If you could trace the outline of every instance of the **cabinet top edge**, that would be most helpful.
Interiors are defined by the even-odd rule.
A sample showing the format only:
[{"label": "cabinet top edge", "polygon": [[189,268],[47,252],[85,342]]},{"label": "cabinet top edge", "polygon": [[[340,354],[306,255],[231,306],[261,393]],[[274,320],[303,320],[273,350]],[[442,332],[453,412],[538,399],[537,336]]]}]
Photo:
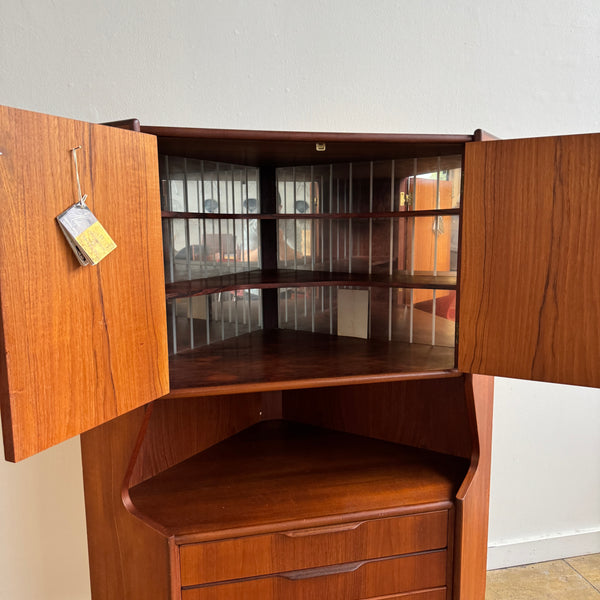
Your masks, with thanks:
[{"label": "cabinet top edge", "polygon": [[516,143],[542,143],[554,140],[581,138],[591,138],[600,135],[600,132],[590,132],[574,133],[550,135],[532,136],[523,136],[507,138],[500,138],[481,130],[476,130],[473,141],[477,144],[471,144],[467,147],[478,147],[491,142]]},{"label": "cabinet top edge", "polygon": [[462,155],[466,144],[474,140],[474,135],[393,134],[295,132],[184,128],[176,127],[157,127],[141,126],[141,132],[157,136],[159,154],[260,167],[281,167],[297,165],[310,165],[441,156]]},{"label": "cabinet top edge", "polygon": [[140,131],[162,137],[168,137],[213,140],[290,142],[358,142],[399,143],[463,144],[474,140],[475,136],[471,134],[419,134],[385,133],[343,132],[322,132],[267,130],[246,130],[207,128],[196,128],[161,126],[150,126],[142,125]]}]

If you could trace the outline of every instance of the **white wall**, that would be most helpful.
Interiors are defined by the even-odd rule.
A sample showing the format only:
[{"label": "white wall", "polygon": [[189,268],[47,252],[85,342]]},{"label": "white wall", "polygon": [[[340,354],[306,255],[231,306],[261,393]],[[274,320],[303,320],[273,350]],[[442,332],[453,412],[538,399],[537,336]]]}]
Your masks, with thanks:
[{"label": "white wall", "polygon": [[600,551],[600,390],[496,378],[495,390],[496,400],[494,410],[488,568],[495,568],[516,564],[522,564]]},{"label": "white wall", "polygon": [[[136,116],[145,124],[238,128],[401,132],[468,133],[480,126],[502,137],[600,131],[600,3],[596,0],[393,0],[128,0],[10,0],[0,8],[0,103],[96,122]],[[491,557],[499,564],[546,554],[595,549],[600,529],[600,391],[499,380],[497,387],[490,533]],[[83,600],[89,598],[79,451],[74,440],[16,466],[0,463],[0,597],[15,600]]]}]

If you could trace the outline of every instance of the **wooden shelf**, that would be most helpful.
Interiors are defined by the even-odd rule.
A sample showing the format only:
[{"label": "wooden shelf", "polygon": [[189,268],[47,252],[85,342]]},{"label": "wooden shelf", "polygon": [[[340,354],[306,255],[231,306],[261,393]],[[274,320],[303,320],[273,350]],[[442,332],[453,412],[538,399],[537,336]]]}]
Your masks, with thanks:
[{"label": "wooden shelf", "polygon": [[162,218],[175,219],[230,219],[253,220],[267,220],[294,219],[298,220],[317,219],[332,219],[336,220],[353,219],[380,219],[437,216],[455,216],[461,213],[461,208],[444,209],[409,210],[401,211],[367,212],[339,213],[279,213],[275,214],[253,213],[216,213],[194,212],[161,211]]},{"label": "wooden shelf", "polygon": [[376,341],[299,331],[274,329],[257,331],[177,354],[170,358],[170,376],[171,390],[168,397],[188,397],[257,391],[309,388],[410,379],[446,377],[461,374],[454,370],[455,350],[451,347]]},{"label": "wooden shelf", "polygon": [[304,528],[318,525],[325,520],[329,523],[401,514],[409,508],[412,513],[443,503],[449,508],[468,467],[467,460],[355,435],[284,421],[263,421],[130,489],[130,497],[138,513],[161,527],[178,542],[197,541],[300,527]]},{"label": "wooden shelf", "polygon": [[243,289],[258,289],[325,286],[387,287],[447,290],[456,290],[456,275],[439,275],[419,274],[411,275],[396,273],[392,275],[382,274],[352,273],[286,269],[277,270],[257,270],[166,284],[166,298],[171,299],[210,294]]}]

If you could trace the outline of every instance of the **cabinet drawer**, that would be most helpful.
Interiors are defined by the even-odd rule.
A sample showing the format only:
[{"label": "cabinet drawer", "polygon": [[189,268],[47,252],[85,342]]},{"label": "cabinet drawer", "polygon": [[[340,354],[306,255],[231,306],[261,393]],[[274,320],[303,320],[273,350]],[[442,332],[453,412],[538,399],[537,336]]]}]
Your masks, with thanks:
[{"label": "cabinet drawer", "polygon": [[448,510],[364,521],[332,526],[239,538],[181,546],[180,553],[182,586],[188,586],[296,570],[445,548],[447,544],[448,528]]},{"label": "cabinet drawer", "polygon": [[[182,600],[276,600],[313,600],[330,599],[357,600],[397,595],[402,600],[404,593],[445,587],[446,583],[447,551],[436,551],[424,554],[352,563],[285,573],[260,578],[182,590]],[[417,593],[408,595],[409,599],[422,600]],[[425,600],[432,600],[425,595]]]},{"label": "cabinet drawer", "polygon": [[363,600],[447,600],[448,596],[448,589],[444,586],[439,588],[426,590],[415,592],[402,593],[368,598]]}]

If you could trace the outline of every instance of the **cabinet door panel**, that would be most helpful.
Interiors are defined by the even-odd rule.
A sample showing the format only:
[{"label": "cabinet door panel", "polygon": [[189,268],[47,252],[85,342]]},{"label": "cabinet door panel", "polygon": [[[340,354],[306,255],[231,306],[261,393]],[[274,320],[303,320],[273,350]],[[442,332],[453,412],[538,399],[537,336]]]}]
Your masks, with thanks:
[{"label": "cabinet door panel", "polygon": [[600,387],[600,342],[597,334],[600,329],[600,199],[598,192],[600,181],[600,134],[472,143],[466,147],[460,295],[459,368],[468,372],[588,386]]},{"label": "cabinet door panel", "polygon": [[[0,190],[3,198],[0,216],[0,289],[2,326],[0,372],[0,402],[6,458],[20,460],[134,408],[168,392],[168,372],[156,142],[152,136],[2,107],[0,111]],[[96,266],[80,267],[54,218],[78,199],[72,148],[81,145],[78,159],[82,190],[92,211],[117,243],[117,248]]]}]

